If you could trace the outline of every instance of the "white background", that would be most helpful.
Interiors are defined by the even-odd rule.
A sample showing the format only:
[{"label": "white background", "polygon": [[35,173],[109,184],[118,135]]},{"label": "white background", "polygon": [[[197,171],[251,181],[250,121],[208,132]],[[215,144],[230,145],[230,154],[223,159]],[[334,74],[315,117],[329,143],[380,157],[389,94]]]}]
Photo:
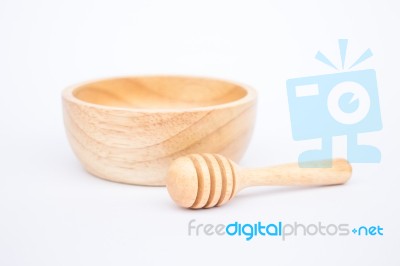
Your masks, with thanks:
[{"label": "white background", "polygon": [[[121,1],[46,1],[0,0],[0,265],[141,265],[162,264],[203,265],[207,263],[277,265],[400,265],[400,223],[399,124],[400,113],[399,94],[400,37],[398,32],[400,7],[396,1]],[[324,74],[336,72],[313,59],[319,49],[336,63],[340,62],[337,42],[339,38],[349,38],[348,61],[353,61],[368,47],[375,55],[356,69],[375,68],[377,75],[384,130],[360,136],[360,141],[380,147],[383,161],[379,164],[357,164],[351,181],[346,186],[318,188],[258,188],[246,190],[224,207],[201,211],[184,210],[174,206],[165,189],[124,185],[98,179],[85,172],[73,154],[65,137],[62,120],[60,92],[65,86],[90,79],[123,75],[158,74],[181,74],[217,77],[247,83],[259,91],[258,121],[251,144],[240,165],[247,166],[264,166],[297,160],[299,152],[319,145],[317,141],[296,142],[292,140],[285,84],[287,78]],[[383,237],[297,237],[286,240],[259,237],[247,242],[241,237],[187,236],[187,224],[193,218],[197,223],[264,222],[347,223],[354,225],[380,225],[385,228]],[[345,155],[345,139],[339,137],[335,142],[335,155]]]}]

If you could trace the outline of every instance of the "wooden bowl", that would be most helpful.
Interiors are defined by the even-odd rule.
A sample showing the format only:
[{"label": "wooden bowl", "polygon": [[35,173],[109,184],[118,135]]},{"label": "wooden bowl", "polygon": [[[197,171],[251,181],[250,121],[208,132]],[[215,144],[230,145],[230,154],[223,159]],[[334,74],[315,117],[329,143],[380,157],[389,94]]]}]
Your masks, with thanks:
[{"label": "wooden bowl", "polygon": [[250,140],[256,115],[256,92],[249,87],[225,81],[207,78],[172,76],[147,76],[143,77],[126,77],[98,80],[69,87],[63,91],[63,101],[64,121],[68,138],[73,150],[88,172],[102,178],[118,182],[142,185],[165,185],[165,178],[168,167],[175,158],[192,153],[219,153],[237,162],[241,158]]}]

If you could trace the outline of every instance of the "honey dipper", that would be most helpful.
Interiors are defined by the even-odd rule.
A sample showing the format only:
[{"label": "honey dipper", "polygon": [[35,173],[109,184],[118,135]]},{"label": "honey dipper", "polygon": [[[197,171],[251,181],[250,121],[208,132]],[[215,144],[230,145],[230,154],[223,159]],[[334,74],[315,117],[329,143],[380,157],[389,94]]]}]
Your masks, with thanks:
[{"label": "honey dipper", "polygon": [[300,168],[297,163],[287,164],[265,168],[251,169],[241,169],[234,163],[221,155],[215,154],[192,154],[175,159],[169,168],[166,180],[167,189],[172,199],[180,206],[187,208],[197,209],[202,208],[209,208],[223,205],[235,196],[237,192],[247,187],[254,186],[270,185],[283,186],[292,186],[296,185],[305,186],[334,185],[343,184],[350,179],[352,171],[351,165],[344,159],[333,159],[331,168],[320,168],[329,161],[319,161],[313,162],[313,167],[321,167],[319,168]]}]

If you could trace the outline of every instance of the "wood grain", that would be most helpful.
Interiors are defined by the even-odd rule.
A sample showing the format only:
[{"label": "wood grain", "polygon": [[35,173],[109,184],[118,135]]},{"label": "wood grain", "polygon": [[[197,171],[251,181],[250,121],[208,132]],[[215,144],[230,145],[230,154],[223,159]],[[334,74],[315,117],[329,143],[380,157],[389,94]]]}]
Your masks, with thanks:
[{"label": "wood grain", "polygon": [[93,81],[68,88],[63,91],[63,100],[64,122],[68,138],[74,152],[89,172],[99,177],[118,182],[143,185],[165,185],[165,177],[168,167],[173,160],[184,155],[194,153],[219,153],[238,161],[245,151],[252,133],[256,111],[256,92],[248,87],[230,82],[207,78],[168,76],[149,76],[147,77],[126,77]]},{"label": "wood grain", "polygon": [[352,172],[352,166],[344,159],[336,159],[332,160],[332,167],[326,168],[327,161],[317,161],[313,163],[314,168],[302,168],[296,163],[287,164],[265,168],[251,169],[241,169],[232,161],[218,154],[192,154],[177,159],[172,163],[168,171],[166,182],[168,191],[175,203],[182,207],[196,209],[220,206],[226,203],[235,196],[237,192],[245,188],[253,186],[308,186],[337,185],[346,183],[350,179]]}]

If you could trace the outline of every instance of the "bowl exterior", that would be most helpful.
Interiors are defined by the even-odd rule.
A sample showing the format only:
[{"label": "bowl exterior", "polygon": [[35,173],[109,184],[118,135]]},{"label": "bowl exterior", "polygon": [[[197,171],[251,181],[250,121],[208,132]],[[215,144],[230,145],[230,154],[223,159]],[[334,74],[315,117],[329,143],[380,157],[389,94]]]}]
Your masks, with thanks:
[{"label": "bowl exterior", "polygon": [[255,97],[247,101],[238,102],[238,104],[229,105],[207,110],[150,112],[134,110],[113,108],[104,108],[100,106],[83,104],[68,97],[63,97],[63,107],[64,121],[68,139],[74,152],[88,172],[96,176],[113,181],[131,184],[158,186],[166,185],[164,179],[171,162],[178,157],[192,153],[216,153],[221,154],[237,162],[245,152],[251,137],[256,114],[256,101]]}]

